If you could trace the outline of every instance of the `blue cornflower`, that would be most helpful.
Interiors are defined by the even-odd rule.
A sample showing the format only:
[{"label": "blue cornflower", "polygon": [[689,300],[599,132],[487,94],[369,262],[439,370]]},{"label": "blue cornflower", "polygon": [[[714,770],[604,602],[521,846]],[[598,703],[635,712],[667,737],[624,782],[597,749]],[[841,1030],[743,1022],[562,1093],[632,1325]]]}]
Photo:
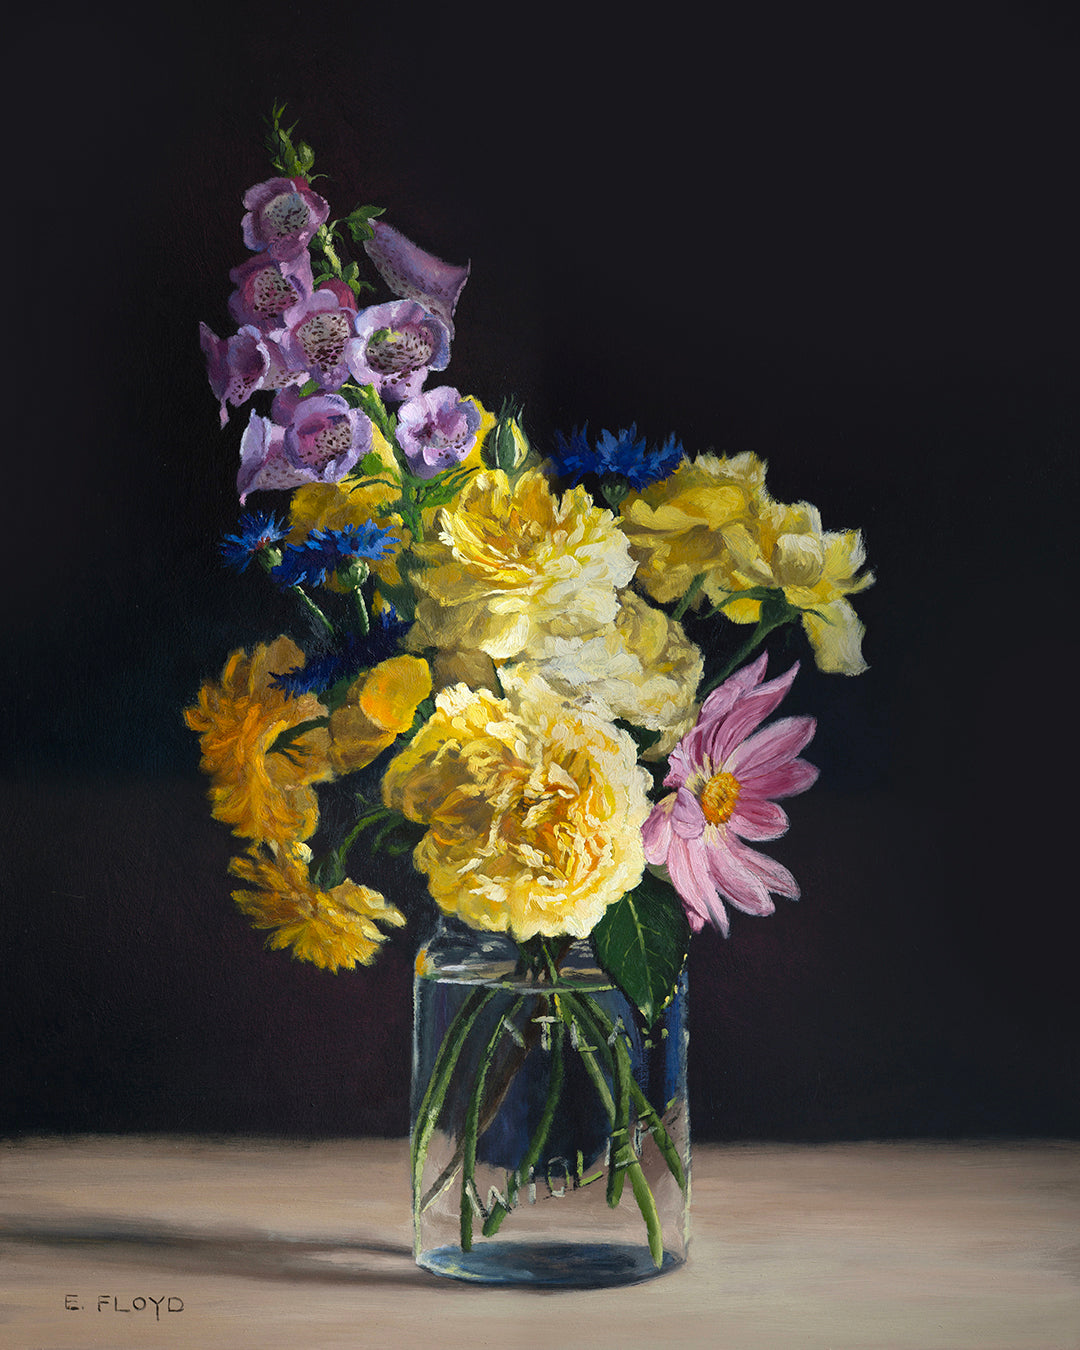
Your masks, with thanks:
[{"label": "blue cornflower", "polygon": [[396,537],[370,520],[362,525],[339,530],[313,530],[301,544],[287,546],[279,564],[272,569],[271,576],[284,587],[305,583],[315,585],[356,562],[383,558]]},{"label": "blue cornflower", "polygon": [[264,549],[284,539],[288,533],[288,529],[272,515],[264,512],[247,512],[240,516],[238,533],[224,536],[220,545],[223,562],[238,572],[243,572],[254,557]]},{"label": "blue cornflower", "polygon": [[574,429],[569,439],[560,432],[556,432],[557,451],[552,457],[560,476],[568,479],[573,486],[589,473],[599,476],[616,475],[626,479],[633,488],[639,490],[670,475],[684,457],[684,448],[672,433],[660,447],[649,447],[645,438],[638,439],[636,423],[627,428],[620,429],[617,435],[604,429],[594,448],[590,446],[587,436],[587,427]]},{"label": "blue cornflower", "polygon": [[380,622],[365,636],[349,633],[330,651],[308,659],[303,667],[273,676],[271,684],[295,696],[307,693],[322,693],[344,679],[352,677],[399,652],[399,641],[409,625],[398,620],[392,607],[379,615]]}]

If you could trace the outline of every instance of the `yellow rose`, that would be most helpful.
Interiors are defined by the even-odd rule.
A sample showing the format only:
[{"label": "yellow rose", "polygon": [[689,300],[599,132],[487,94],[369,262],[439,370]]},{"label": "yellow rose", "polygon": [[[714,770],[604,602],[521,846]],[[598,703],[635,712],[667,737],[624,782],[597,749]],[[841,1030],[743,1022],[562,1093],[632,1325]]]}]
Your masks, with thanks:
[{"label": "yellow rose", "polygon": [[413,857],[439,907],[477,929],[508,932],[519,941],[536,936],[587,935],[614,901],[638,884],[644,865],[641,829],[649,811],[647,772],[639,767],[631,738],[591,711],[554,693],[540,678],[506,672],[506,698],[458,685],[436,695],[436,713],[389,766],[383,780],[384,803],[429,828]]},{"label": "yellow rose", "polygon": [[322,728],[311,729],[290,742],[287,752],[270,750],[281,735],[305,722],[324,717],[327,711],[313,694],[294,696],[272,686],[271,677],[304,665],[304,655],[290,639],[281,636],[273,644],[257,646],[251,657],[241,650],[230,655],[219,683],[207,681],[200,691],[197,704],[184,712],[187,725],[200,734],[201,768],[212,779],[209,793],[213,817],[233,826],[233,834],[253,840],[279,842],[309,838],[318,823],[318,800],[312,784],[332,778],[328,732]]},{"label": "yellow rose", "polygon": [[873,574],[857,575],[865,562],[865,548],[860,531],[824,532],[817,508],[807,503],[788,505],[765,500],[754,528],[730,535],[726,566],[708,577],[703,588],[714,604],[724,603],[724,613],[735,622],[756,623],[760,614],[760,601],[736,598],[738,591],[757,586],[782,589],[790,604],[802,610],[802,623],[813,648],[817,665],[824,671],[854,675],[867,669],[860,650],[864,627],[846,597],[873,584]]},{"label": "yellow rose", "polygon": [[512,482],[501,469],[479,473],[465,488],[454,506],[440,510],[436,518],[437,537],[414,550],[425,567],[414,574],[414,583],[422,595],[408,642],[415,651],[430,647],[483,651],[497,661],[525,654],[545,635],[570,636],[613,622],[617,611],[616,591],[628,583],[634,570],[625,539],[609,511],[596,507],[582,487],[555,498],[540,471],[528,471]]},{"label": "yellow rose", "polygon": [[764,492],[765,465],[751,452],[728,458],[700,454],[695,461],[683,461],[671,476],[638,492],[631,492],[620,505],[622,527],[638,565],[637,580],[658,603],[670,603],[685,595],[698,575],[708,576],[725,565],[729,532],[754,519]]}]

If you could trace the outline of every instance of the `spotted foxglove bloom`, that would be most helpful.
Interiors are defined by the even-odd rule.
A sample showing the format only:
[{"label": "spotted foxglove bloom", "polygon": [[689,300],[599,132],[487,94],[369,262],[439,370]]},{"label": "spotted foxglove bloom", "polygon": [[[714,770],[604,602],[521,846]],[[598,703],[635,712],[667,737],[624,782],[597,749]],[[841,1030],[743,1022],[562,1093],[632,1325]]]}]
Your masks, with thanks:
[{"label": "spotted foxglove bloom", "polygon": [[419,395],[429,370],[444,370],[449,363],[450,337],[446,323],[413,300],[401,300],[367,308],[357,315],[355,324],[358,343],[350,348],[349,368],[355,380],[362,385],[372,384],[385,401],[401,402]]},{"label": "spotted foxglove bloom", "polygon": [[237,483],[241,504],[251,491],[290,489],[304,484],[336,482],[347,475],[372,447],[372,423],[363,413],[349,407],[345,399],[336,394],[301,397],[298,390],[290,387],[276,397],[272,409],[273,420],[253,414],[241,440],[241,463]]},{"label": "spotted foxglove bloom", "polygon": [[307,248],[318,228],[328,219],[329,204],[311,189],[304,178],[276,177],[251,187],[244,195],[243,202],[246,212],[242,221],[244,243],[250,250],[266,252],[275,259],[288,260],[296,257]]},{"label": "spotted foxglove bloom", "polygon": [[228,421],[227,403],[239,408],[257,390],[276,389],[305,378],[306,372],[291,370],[279,343],[252,325],[246,325],[227,339],[220,339],[205,323],[199,323],[201,347],[207,359],[209,381],[214,394],[220,400],[220,422],[223,427]]},{"label": "spotted foxglove bloom", "polygon": [[474,401],[462,398],[455,388],[441,386],[406,401],[398,412],[397,438],[412,472],[422,479],[433,478],[436,473],[460,463],[468,454],[475,443],[483,415]]},{"label": "spotted foxglove bloom", "polygon": [[800,890],[790,871],[746,844],[778,838],[787,831],[788,819],[774,799],[794,795],[811,787],[819,770],[797,756],[815,734],[816,720],[806,716],[783,718],[758,731],[760,724],[778,707],[798,671],[798,662],[782,676],[762,684],[767,658],[763,655],[731,676],[704,701],[697,723],[672,752],[664,785],[677,790],[655,805],[642,831],[647,862],[664,866],[682,900],[692,929],[697,932],[709,921],[726,935],[730,925],[723,901],[747,913],[764,916],[775,911],[770,892],[797,900]]},{"label": "spotted foxglove bloom", "polygon": [[288,360],[294,367],[304,367],[328,393],[339,389],[349,376],[348,359],[358,340],[354,337],[353,310],[343,304],[337,292],[329,288],[322,288],[285,313],[283,319],[287,330],[282,345]]},{"label": "spotted foxglove bloom", "polygon": [[238,325],[254,325],[264,332],[284,327],[284,314],[295,307],[312,294],[314,288],[310,259],[306,252],[294,259],[287,261],[276,260],[263,254],[251,259],[230,271],[230,279],[235,287],[228,300],[229,312]]},{"label": "spotted foxglove bloom", "polygon": [[373,237],[364,243],[365,250],[390,290],[399,297],[416,300],[445,323],[453,337],[453,313],[470,271],[469,265],[459,266],[447,263],[422,249],[392,227],[378,220],[372,220]]}]

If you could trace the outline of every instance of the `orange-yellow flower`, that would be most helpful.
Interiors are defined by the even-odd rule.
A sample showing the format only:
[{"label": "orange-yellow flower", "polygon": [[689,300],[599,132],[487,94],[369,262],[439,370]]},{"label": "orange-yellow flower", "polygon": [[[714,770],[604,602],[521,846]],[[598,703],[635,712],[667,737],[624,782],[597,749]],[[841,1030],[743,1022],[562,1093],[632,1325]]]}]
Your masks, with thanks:
[{"label": "orange-yellow flower", "polygon": [[509,932],[519,941],[540,934],[586,936],[613,902],[639,883],[644,864],[641,830],[649,811],[647,772],[639,767],[631,737],[575,701],[558,696],[540,678],[507,671],[505,699],[459,684],[436,695],[436,712],[387,769],[383,782],[384,803],[429,828],[414,852],[415,865],[427,875],[431,893],[440,908],[476,929]]},{"label": "orange-yellow flower", "polygon": [[349,688],[344,702],[330,715],[329,726],[331,760],[336,771],[343,775],[365,767],[412,725],[418,705],[432,692],[432,677],[426,661],[410,654],[390,658],[357,678]]},{"label": "orange-yellow flower", "polygon": [[267,941],[271,948],[291,948],[295,957],[332,971],[372,962],[385,938],[377,925],[402,926],[405,918],[376,891],[347,879],[326,891],[312,884],[308,871],[309,849],[302,845],[280,847],[272,853],[254,851],[230,861],[230,871],[252,888],[233,891],[233,899],[257,928],[274,930]]},{"label": "orange-yellow flower", "polygon": [[754,519],[764,492],[765,465],[751,452],[727,458],[704,454],[691,461],[683,461],[668,478],[628,495],[620,505],[622,527],[638,565],[636,578],[651,597],[662,604],[684,597],[698,576],[708,576],[725,565],[730,530]]},{"label": "orange-yellow flower", "polygon": [[303,652],[285,636],[269,645],[258,645],[251,656],[239,649],[230,656],[218,684],[209,680],[202,686],[196,705],[185,710],[185,722],[200,735],[201,767],[211,780],[209,794],[213,816],[231,826],[235,835],[257,841],[276,842],[304,840],[314,832],[318,819],[318,803],[313,784],[333,777],[329,754],[329,737],[325,728],[314,728],[299,735],[282,750],[271,749],[279,737],[306,722],[326,716],[326,710],[313,694],[294,696],[271,686],[271,677],[304,664]]}]

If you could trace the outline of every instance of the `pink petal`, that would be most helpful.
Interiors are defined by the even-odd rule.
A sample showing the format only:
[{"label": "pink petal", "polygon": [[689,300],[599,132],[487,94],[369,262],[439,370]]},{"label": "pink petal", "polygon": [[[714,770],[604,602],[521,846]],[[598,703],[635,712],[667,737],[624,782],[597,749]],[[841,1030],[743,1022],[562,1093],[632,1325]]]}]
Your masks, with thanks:
[{"label": "pink petal", "polygon": [[743,790],[754,797],[774,799],[795,795],[808,789],[818,778],[820,770],[802,759],[795,759],[777,767],[754,774],[740,773],[739,781]]},{"label": "pink petal", "polygon": [[[717,831],[717,842],[710,847],[708,857],[710,872],[723,897],[744,912],[761,916],[773,913],[775,908],[765,884],[736,852],[735,843],[730,837],[725,838]],[[739,851],[744,855],[752,851],[743,848]]]},{"label": "pink petal", "polygon": [[650,863],[656,865],[665,863],[670,849],[673,835],[671,820],[671,813],[675,800],[673,795],[664,799],[653,808],[642,829],[642,834],[645,858]]},{"label": "pink petal", "polygon": [[732,841],[731,855],[753,872],[770,891],[794,900],[799,899],[801,893],[797,882],[788,869],[774,859],[755,850],[748,849],[737,841]]},{"label": "pink petal", "polygon": [[725,767],[739,778],[761,774],[794,758],[814,736],[817,721],[811,717],[791,717],[778,720],[745,740],[732,751]]},{"label": "pink petal", "polygon": [[797,662],[785,674],[747,693],[733,709],[722,725],[717,727],[709,751],[714,764],[724,763],[739,744],[745,740],[778,706],[788,691],[800,667]]},{"label": "pink petal", "polygon": [[672,882],[684,903],[684,907],[692,923],[694,915],[712,922],[726,936],[729,930],[729,921],[710,878],[710,870],[704,847],[699,841],[688,842],[675,837],[668,855],[667,866]]},{"label": "pink petal", "polygon": [[760,684],[767,664],[767,653],[762,653],[754,662],[741,668],[726,680],[704,700],[699,718],[699,724],[708,721],[712,721],[727,714],[743,696]]},{"label": "pink petal", "polygon": [[787,831],[789,824],[785,811],[773,802],[754,797],[742,791],[735,809],[727,824],[729,828],[744,839],[760,841],[778,838]]},{"label": "pink petal", "polygon": [[672,815],[672,826],[676,835],[683,839],[689,840],[699,838],[703,833],[705,826],[705,817],[699,800],[688,788],[680,787],[676,795]]},{"label": "pink petal", "polygon": [[669,765],[668,772],[663,781],[663,785],[667,787],[681,787],[698,766],[690,757],[688,743],[695,732],[693,728],[675,748],[669,757]]}]

